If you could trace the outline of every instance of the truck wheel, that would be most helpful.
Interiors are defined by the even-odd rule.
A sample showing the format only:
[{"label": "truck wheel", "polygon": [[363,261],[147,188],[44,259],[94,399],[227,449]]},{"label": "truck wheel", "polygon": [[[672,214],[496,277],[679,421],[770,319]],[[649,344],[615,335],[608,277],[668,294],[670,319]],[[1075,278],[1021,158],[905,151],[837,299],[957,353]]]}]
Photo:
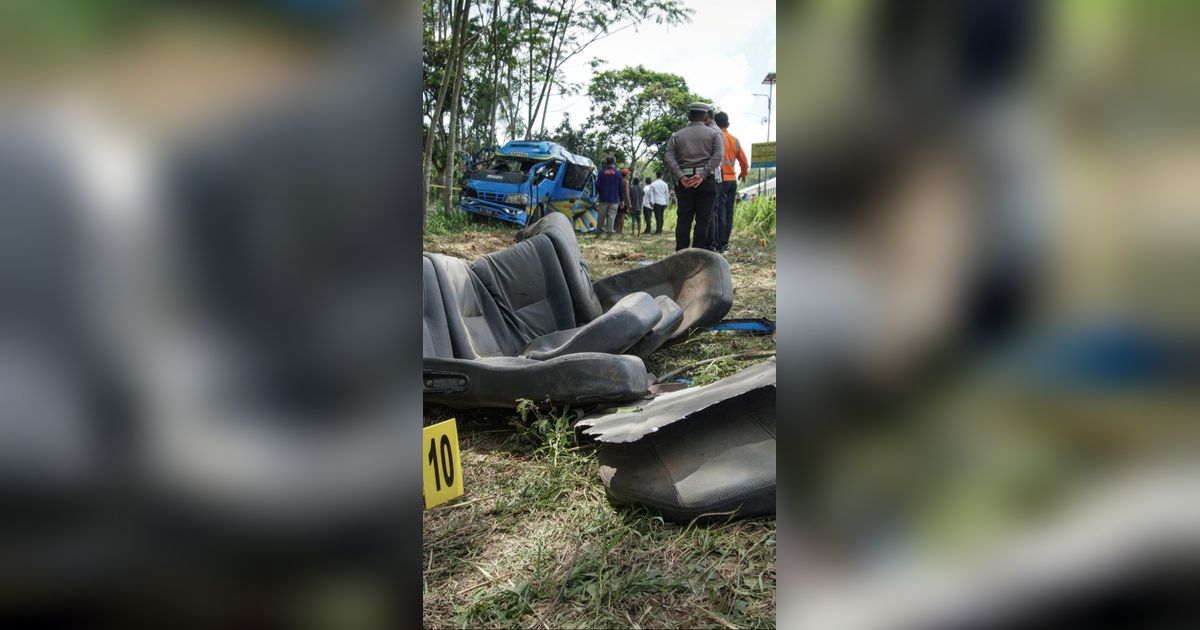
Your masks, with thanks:
[{"label": "truck wheel", "polygon": [[543,208],[540,204],[529,212],[527,220],[527,225],[535,222],[541,218],[544,213]]}]

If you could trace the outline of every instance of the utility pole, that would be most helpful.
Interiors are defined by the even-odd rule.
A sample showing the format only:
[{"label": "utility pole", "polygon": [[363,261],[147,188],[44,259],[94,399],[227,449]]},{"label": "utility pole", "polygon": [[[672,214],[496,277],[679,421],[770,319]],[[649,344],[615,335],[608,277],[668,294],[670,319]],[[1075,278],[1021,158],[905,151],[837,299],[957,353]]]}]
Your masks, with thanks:
[{"label": "utility pole", "polygon": [[[761,84],[765,84],[769,86],[769,91],[767,96],[768,100],[768,113],[766,117],[767,129],[767,136],[766,141],[770,142],[770,126],[773,96],[773,88],[776,82],[776,72],[769,72],[764,78]],[[759,168],[759,187],[756,195],[766,194],[763,186],[763,174],[764,168]]]},{"label": "utility pole", "polygon": [[776,82],[776,72],[769,72],[761,83],[769,85],[768,102],[767,127],[767,136],[766,141],[770,142],[770,118],[772,109],[773,93],[773,88]]}]

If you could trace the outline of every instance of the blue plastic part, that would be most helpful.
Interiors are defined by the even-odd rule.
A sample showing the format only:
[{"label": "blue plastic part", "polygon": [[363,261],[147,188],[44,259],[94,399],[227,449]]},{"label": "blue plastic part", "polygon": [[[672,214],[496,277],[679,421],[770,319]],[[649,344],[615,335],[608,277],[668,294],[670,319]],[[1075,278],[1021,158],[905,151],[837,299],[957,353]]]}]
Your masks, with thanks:
[{"label": "blue plastic part", "polygon": [[758,319],[754,320],[727,320],[711,326],[706,327],[707,330],[718,331],[727,330],[768,334],[775,332],[776,328],[774,322],[767,320]]}]

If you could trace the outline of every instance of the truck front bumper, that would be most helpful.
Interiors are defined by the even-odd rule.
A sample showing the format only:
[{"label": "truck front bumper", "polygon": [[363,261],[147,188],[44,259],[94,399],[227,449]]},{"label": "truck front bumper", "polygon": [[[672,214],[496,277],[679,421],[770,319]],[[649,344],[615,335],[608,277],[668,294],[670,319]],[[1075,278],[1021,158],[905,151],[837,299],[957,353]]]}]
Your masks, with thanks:
[{"label": "truck front bumper", "polygon": [[526,226],[528,219],[528,213],[524,210],[497,203],[474,198],[464,198],[460,200],[459,206],[463,211],[490,217],[521,226]]}]

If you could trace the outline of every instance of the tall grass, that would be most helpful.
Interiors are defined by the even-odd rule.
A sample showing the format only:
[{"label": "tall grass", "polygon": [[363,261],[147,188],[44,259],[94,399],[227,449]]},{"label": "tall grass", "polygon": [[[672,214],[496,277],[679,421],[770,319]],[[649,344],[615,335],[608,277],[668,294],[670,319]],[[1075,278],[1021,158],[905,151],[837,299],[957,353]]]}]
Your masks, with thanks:
[{"label": "tall grass", "polygon": [[441,236],[466,232],[482,232],[504,230],[512,231],[513,226],[494,220],[484,220],[477,222],[472,221],[472,215],[454,206],[449,213],[443,211],[439,201],[432,201],[427,212],[424,229],[425,234]]},{"label": "tall grass", "polygon": [[[775,236],[776,228],[776,198],[772,196],[764,196],[760,195],[748,201],[736,203],[734,209],[734,227],[733,234],[742,237],[771,240]],[[664,231],[673,233],[678,219],[677,206],[673,204],[667,208],[664,219]]]},{"label": "tall grass", "polygon": [[747,201],[736,203],[734,211],[734,232],[740,235],[764,239],[774,237],[776,230],[776,200],[775,196],[759,195]]},{"label": "tall grass", "polygon": [[466,212],[456,209],[450,213],[445,213],[439,205],[431,203],[426,217],[424,231],[429,234],[441,235],[465,231],[472,225]]}]

